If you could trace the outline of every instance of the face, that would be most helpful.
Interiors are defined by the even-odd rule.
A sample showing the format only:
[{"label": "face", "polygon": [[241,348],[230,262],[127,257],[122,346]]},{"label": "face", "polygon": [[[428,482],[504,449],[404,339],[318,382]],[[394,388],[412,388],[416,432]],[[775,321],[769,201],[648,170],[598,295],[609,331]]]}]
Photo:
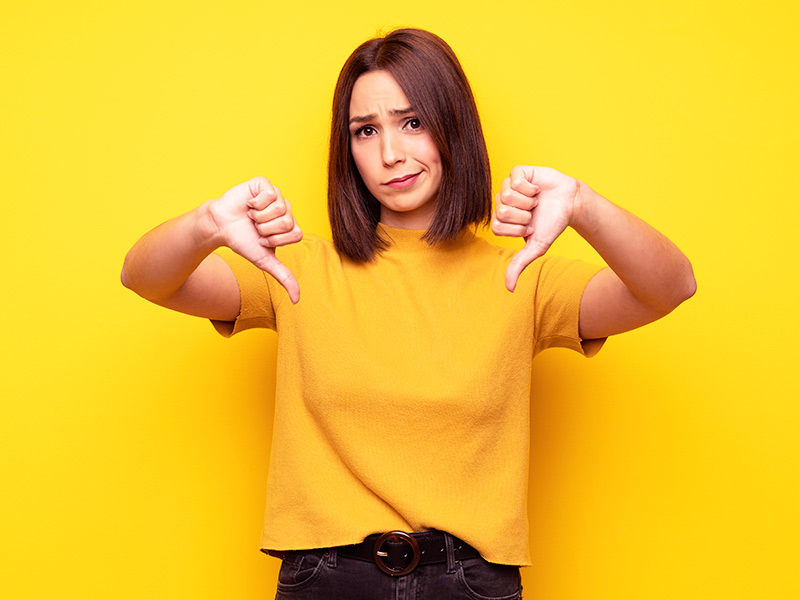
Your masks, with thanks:
[{"label": "face", "polygon": [[434,217],[437,197],[441,185],[442,173],[440,154],[433,140],[393,76],[385,71],[371,71],[360,76],[354,85],[349,110],[350,149],[357,168],[367,188],[381,204],[381,222],[389,226],[410,229],[427,229]]}]

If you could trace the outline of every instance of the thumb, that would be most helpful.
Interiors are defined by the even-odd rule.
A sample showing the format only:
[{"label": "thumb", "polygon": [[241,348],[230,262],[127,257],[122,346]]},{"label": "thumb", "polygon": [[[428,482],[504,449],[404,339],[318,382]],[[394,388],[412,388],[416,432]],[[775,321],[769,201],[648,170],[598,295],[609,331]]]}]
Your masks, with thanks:
[{"label": "thumb", "polygon": [[300,299],[300,290],[298,282],[291,270],[287,267],[276,257],[273,249],[269,249],[266,256],[253,262],[257,267],[271,275],[287,292],[293,304],[297,304]]},{"label": "thumb", "polygon": [[[535,167],[528,165],[517,165],[511,169],[509,177],[514,188],[525,186],[526,187],[534,186],[538,188],[534,182],[535,176]],[[517,189],[522,193],[524,193],[522,189]]]},{"label": "thumb", "polygon": [[547,246],[535,241],[531,235],[526,241],[525,246],[513,256],[506,269],[505,280],[506,287],[510,292],[514,292],[519,278],[524,269],[547,251]]}]

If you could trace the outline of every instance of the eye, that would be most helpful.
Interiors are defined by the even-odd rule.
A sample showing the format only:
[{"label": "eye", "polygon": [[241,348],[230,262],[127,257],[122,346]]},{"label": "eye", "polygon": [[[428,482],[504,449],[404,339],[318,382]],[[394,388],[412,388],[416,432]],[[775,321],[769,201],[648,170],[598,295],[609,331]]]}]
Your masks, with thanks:
[{"label": "eye", "polygon": [[421,122],[419,118],[414,117],[412,118],[411,118],[406,121],[406,125],[409,129],[416,130],[423,128]]},{"label": "eye", "polygon": [[374,127],[366,125],[359,128],[352,133],[356,137],[370,137],[376,133]]}]

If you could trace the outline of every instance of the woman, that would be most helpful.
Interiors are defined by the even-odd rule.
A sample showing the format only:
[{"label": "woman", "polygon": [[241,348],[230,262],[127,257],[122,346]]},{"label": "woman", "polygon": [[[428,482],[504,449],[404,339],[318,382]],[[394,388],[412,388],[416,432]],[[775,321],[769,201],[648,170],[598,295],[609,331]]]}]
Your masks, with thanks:
[{"label": "woman", "polygon": [[[441,39],[425,31],[404,29],[360,45],[344,65],[335,90],[330,147],[328,200],[333,242],[302,234],[281,191],[264,177],[250,180],[147,233],[127,254],[122,282],[153,303],[210,319],[224,336],[255,326],[278,330],[279,344],[275,422],[262,550],[284,558],[278,585],[278,598],[388,598],[412,589],[416,598],[517,598],[521,592],[518,566],[529,564],[526,507],[531,357],[541,350],[555,345],[594,355],[608,335],[630,330],[665,315],[695,292],[690,262],[672,243],[645,223],[606,200],[582,182],[549,168],[517,166],[503,182],[492,217],[489,165],[478,114],[469,85],[452,50]],[[610,269],[542,255],[566,227],[572,227],[600,253]],[[476,238],[473,228],[491,220],[495,234],[525,238],[525,248],[516,254]],[[236,253],[223,259],[213,251],[225,245]]]}]

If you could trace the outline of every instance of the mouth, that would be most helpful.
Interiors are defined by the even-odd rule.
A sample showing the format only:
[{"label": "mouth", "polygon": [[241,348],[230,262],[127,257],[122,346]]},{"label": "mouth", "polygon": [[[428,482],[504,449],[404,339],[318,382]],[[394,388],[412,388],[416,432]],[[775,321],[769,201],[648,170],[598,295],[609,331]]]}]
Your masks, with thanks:
[{"label": "mouth", "polygon": [[417,179],[421,173],[421,172],[405,175],[393,179],[383,184],[391,188],[403,188],[411,186]]}]

